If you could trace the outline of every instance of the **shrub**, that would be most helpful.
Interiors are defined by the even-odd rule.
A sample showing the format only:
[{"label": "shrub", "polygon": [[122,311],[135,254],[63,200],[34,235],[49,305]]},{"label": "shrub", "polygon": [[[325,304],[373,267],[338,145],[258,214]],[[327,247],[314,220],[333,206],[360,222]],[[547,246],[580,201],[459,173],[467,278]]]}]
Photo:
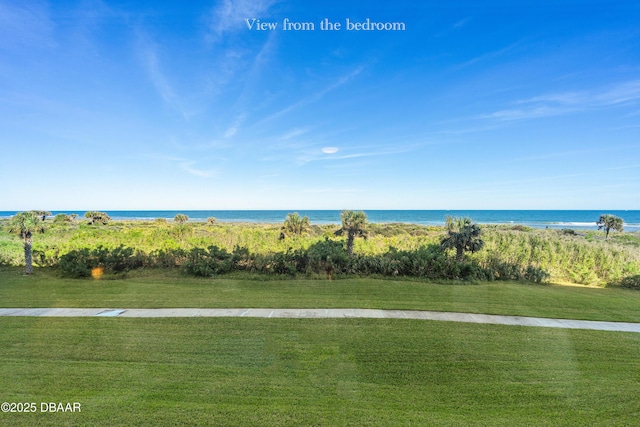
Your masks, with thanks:
[{"label": "shrub", "polygon": [[200,248],[193,248],[188,252],[186,260],[182,266],[183,270],[188,274],[196,276],[208,277],[219,274],[230,272],[233,266],[232,255],[225,250],[215,246],[210,246],[206,249]]},{"label": "shrub", "polygon": [[612,283],[612,285],[630,289],[640,290],[640,275],[635,275],[633,276],[627,276],[621,279],[616,282]]},{"label": "shrub", "polygon": [[0,266],[8,266],[12,265],[11,259],[5,254],[1,252],[0,253]]},{"label": "shrub", "polygon": [[392,247],[386,253],[379,255],[361,256],[363,255],[353,257],[350,264],[350,272],[358,274],[378,274],[390,276],[406,276],[423,277],[436,279],[449,278],[453,279],[458,277],[459,273],[456,269],[454,260],[446,256],[439,245],[431,244],[412,251],[400,251]]},{"label": "shrub", "polygon": [[349,257],[347,252],[344,247],[342,242],[331,240],[325,237],[325,240],[316,243],[310,246],[307,251],[308,263],[308,267],[312,272],[329,274],[346,272],[349,265]]},{"label": "shrub", "polygon": [[525,280],[536,283],[542,283],[550,278],[550,274],[542,268],[530,265],[525,269],[524,276]]},{"label": "shrub", "polygon": [[33,259],[34,263],[40,267],[49,267],[57,265],[59,262],[59,249],[46,249],[42,250],[38,249],[33,249]]},{"label": "shrub", "polygon": [[188,217],[186,214],[182,214],[180,213],[174,216],[174,222],[179,223],[177,224],[182,224],[188,221],[189,218]]},{"label": "shrub", "polygon": [[124,273],[134,268],[143,267],[145,259],[144,254],[131,248],[121,245],[115,248],[111,249],[100,246],[93,249],[84,248],[73,250],[61,256],[58,265],[64,275],[78,278],[91,276],[94,269],[98,268],[102,268],[105,273],[120,274]]},{"label": "shrub", "polygon": [[497,258],[491,258],[484,269],[487,280],[522,280],[523,274],[517,264],[503,261]]},{"label": "shrub", "polygon": [[485,280],[486,278],[485,272],[476,262],[470,261],[472,262],[459,262],[454,265],[454,275],[453,279],[472,280]]},{"label": "shrub", "polygon": [[509,228],[515,231],[529,232],[533,231],[533,228],[531,227],[519,224],[517,224]]},{"label": "shrub", "polygon": [[232,262],[235,270],[255,270],[255,255],[252,255],[249,250],[245,247],[241,247],[236,245],[233,250],[232,255]]},{"label": "shrub", "polygon": [[89,219],[89,224],[100,224],[104,225],[108,224],[111,220],[111,218],[108,214],[104,212],[92,211],[89,211],[85,212],[84,217]]},{"label": "shrub", "polygon": [[69,215],[62,213],[58,214],[56,214],[53,220],[54,223],[68,223],[73,222],[73,219]]},{"label": "shrub", "polygon": [[192,233],[192,228],[187,224],[183,222],[179,222],[174,226],[172,227],[171,231],[171,235],[176,238],[181,239],[183,239]]},{"label": "shrub", "polygon": [[172,268],[181,266],[187,258],[187,251],[178,247],[177,249],[162,249],[153,251],[147,255],[145,265],[154,268]]},{"label": "shrub", "polygon": [[98,266],[98,264],[88,248],[83,248],[81,249],[73,250],[61,256],[59,263],[59,267],[65,276],[77,278],[86,277],[90,277],[92,269]]},{"label": "shrub", "polygon": [[271,274],[284,274],[293,276],[298,272],[303,272],[306,265],[306,256],[302,250],[292,251],[290,249],[285,252],[278,252],[266,255],[262,261],[262,271]]}]

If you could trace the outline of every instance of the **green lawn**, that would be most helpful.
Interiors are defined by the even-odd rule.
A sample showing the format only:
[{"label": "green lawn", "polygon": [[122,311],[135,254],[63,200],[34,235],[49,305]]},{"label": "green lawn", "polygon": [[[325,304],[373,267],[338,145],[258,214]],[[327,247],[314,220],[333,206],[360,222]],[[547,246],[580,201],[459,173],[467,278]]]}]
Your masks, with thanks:
[{"label": "green lawn", "polygon": [[79,307],[132,308],[180,307],[213,308],[225,307],[304,308],[369,308],[431,310],[597,320],[640,322],[640,292],[622,289],[527,284],[522,282],[494,282],[475,284],[443,284],[415,281],[368,279],[314,280],[293,279],[273,280],[256,280],[227,278],[203,279],[179,276],[160,272],[121,280],[97,280],[61,279],[51,272],[39,269],[33,277],[25,277],[19,269],[0,270],[0,307]]},{"label": "green lawn", "polygon": [[405,320],[325,319],[160,319],[0,318],[0,401],[15,402],[55,402],[80,402],[82,413],[0,413],[0,425],[122,425],[327,426],[461,425],[530,426],[559,425],[593,426],[636,425],[640,415],[640,334]]},{"label": "green lawn", "polygon": [[[53,425],[106,425],[339,426],[452,425],[505,426],[586,425],[619,426],[635,425],[640,417],[640,334],[390,319],[321,319],[169,318],[165,319],[0,317],[0,402],[35,402],[38,413],[0,413],[0,425],[14,426]],[[438,310],[640,322],[640,291],[495,282],[464,285],[370,279],[314,280],[251,280],[247,278],[196,279],[156,272],[120,280],[61,280],[50,271],[39,269],[33,277],[24,277],[19,269],[0,270],[0,307],[345,307]],[[81,403],[81,413],[40,413],[42,402]]]}]

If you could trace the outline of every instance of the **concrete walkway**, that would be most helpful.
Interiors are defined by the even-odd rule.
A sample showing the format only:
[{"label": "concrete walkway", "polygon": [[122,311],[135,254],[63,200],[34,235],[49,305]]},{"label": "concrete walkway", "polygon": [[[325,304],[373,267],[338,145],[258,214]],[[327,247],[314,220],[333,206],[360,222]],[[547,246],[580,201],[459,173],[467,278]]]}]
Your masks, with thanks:
[{"label": "concrete walkway", "polygon": [[426,311],[359,309],[280,309],[258,308],[172,308],[138,309],[77,308],[5,308],[0,310],[0,316],[55,317],[110,317],[133,318],[187,317],[247,317],[270,318],[354,318],[399,319],[410,319],[494,324],[541,327],[630,332],[640,333],[640,323],[634,323],[576,320],[480,314]]}]

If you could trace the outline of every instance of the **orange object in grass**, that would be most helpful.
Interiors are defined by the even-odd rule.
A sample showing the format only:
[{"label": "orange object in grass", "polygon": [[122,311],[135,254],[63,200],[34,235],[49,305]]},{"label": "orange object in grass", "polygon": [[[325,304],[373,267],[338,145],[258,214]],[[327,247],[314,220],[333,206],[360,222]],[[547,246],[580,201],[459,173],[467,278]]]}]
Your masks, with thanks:
[{"label": "orange object in grass", "polygon": [[104,270],[102,267],[96,267],[92,269],[91,274],[94,279],[100,279],[103,274]]}]

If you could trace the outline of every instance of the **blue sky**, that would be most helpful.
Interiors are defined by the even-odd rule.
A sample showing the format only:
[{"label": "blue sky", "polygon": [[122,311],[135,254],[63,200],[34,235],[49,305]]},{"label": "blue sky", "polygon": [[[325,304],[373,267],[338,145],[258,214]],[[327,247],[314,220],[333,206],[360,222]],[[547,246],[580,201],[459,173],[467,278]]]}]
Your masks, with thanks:
[{"label": "blue sky", "polygon": [[[367,1],[311,1],[238,0],[172,2],[152,1],[0,1],[0,210],[233,209],[640,209],[640,3],[628,1]],[[345,21],[362,22],[404,23],[404,31],[347,31]],[[314,31],[284,31],[283,19],[314,24]],[[275,31],[249,29],[245,18],[278,24]],[[342,23],[339,31],[321,31],[320,20]]]}]

